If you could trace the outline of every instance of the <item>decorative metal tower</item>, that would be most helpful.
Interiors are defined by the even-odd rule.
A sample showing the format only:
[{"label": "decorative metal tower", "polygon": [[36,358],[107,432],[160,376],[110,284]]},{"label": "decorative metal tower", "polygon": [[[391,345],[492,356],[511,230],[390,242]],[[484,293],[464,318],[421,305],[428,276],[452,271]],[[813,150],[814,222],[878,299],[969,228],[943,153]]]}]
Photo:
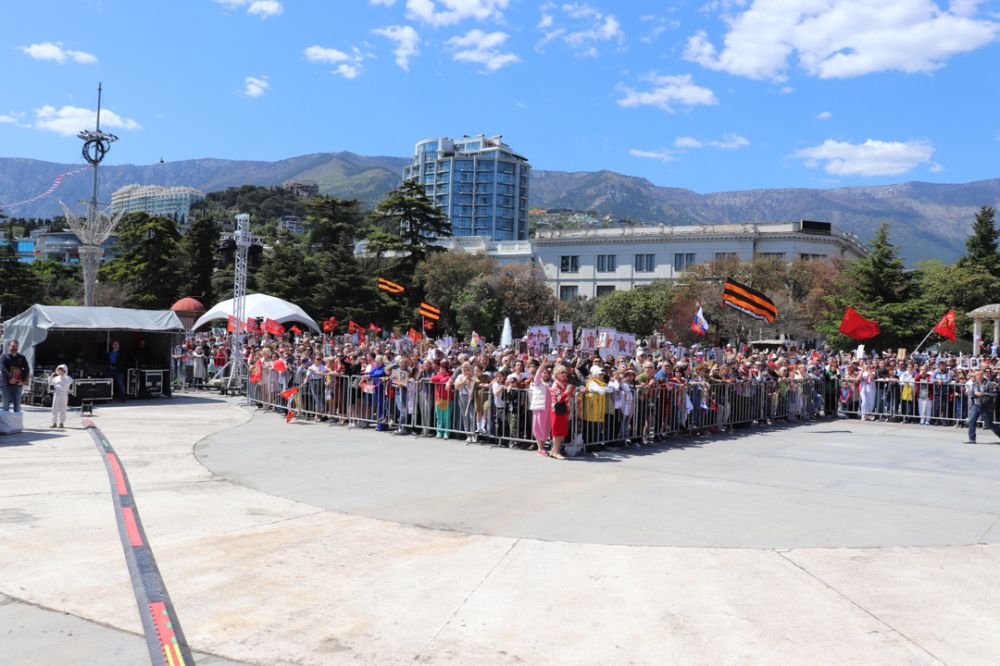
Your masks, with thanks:
[{"label": "decorative metal tower", "polygon": [[122,212],[113,216],[99,209],[98,198],[98,182],[99,166],[110,148],[110,144],[117,140],[117,136],[101,131],[100,124],[102,86],[99,82],[96,124],[96,130],[82,130],[77,136],[84,141],[82,152],[84,158],[93,168],[93,187],[91,200],[87,204],[86,216],[77,216],[64,204],[60,202],[70,228],[80,240],[79,255],[83,271],[84,293],[84,304],[88,307],[95,306],[95,289],[97,273],[104,253],[103,244],[121,220]]},{"label": "decorative metal tower", "polygon": [[244,376],[245,364],[240,344],[243,338],[243,333],[247,318],[245,306],[246,288],[248,276],[248,258],[249,248],[253,245],[263,245],[262,239],[250,233],[250,214],[237,214],[236,219],[236,228],[233,234],[224,234],[222,238],[234,240],[236,248],[235,257],[233,299],[233,314],[236,324],[231,336],[231,361],[232,365],[228,384],[231,389]]}]

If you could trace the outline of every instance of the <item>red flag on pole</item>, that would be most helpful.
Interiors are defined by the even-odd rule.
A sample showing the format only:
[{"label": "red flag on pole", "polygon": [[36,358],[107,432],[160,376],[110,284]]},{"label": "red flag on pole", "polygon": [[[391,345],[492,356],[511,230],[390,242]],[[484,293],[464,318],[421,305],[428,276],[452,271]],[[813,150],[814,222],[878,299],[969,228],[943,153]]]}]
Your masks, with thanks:
[{"label": "red flag on pole", "polygon": [[237,328],[237,324],[235,316],[229,315],[227,318],[227,332],[236,332]]},{"label": "red flag on pole", "polygon": [[285,417],[286,423],[289,423],[294,419],[296,415],[295,415],[294,411],[290,410],[289,409]]},{"label": "red flag on pole", "polygon": [[415,344],[422,339],[422,334],[417,331],[412,327],[410,327],[407,337]]},{"label": "red flag on pole", "polygon": [[276,372],[284,372],[287,370],[287,366],[282,359],[279,359],[273,363],[272,369]]},{"label": "red flag on pole", "polygon": [[248,318],[246,324],[248,332],[254,333],[258,332],[258,324],[256,319],[251,317],[252,318]]},{"label": "red flag on pole", "polygon": [[351,320],[349,320],[347,331],[349,334],[358,333],[363,333],[365,329],[356,323]]},{"label": "red flag on pole", "polygon": [[380,334],[382,331],[382,329],[374,323],[370,323],[367,330],[375,332],[376,334]]},{"label": "red flag on pole", "polygon": [[289,330],[296,334],[296,335],[300,335],[302,332],[300,328],[293,324],[290,328]]},{"label": "red flag on pole", "polygon": [[933,331],[945,338],[953,342],[956,342],[956,323],[954,310],[949,310],[934,327]]},{"label": "red flag on pole", "polygon": [[331,316],[328,320],[323,322],[323,328],[324,332],[333,332],[336,328],[339,323],[335,316]]},{"label": "red flag on pole", "polygon": [[433,330],[434,326],[434,321],[430,319],[425,319],[423,326],[426,331],[430,331]]},{"label": "red flag on pole", "polygon": [[280,396],[285,400],[289,400],[299,391],[300,387],[296,386],[288,389],[280,393]]},{"label": "red flag on pole", "polygon": [[285,333],[285,327],[279,322],[270,318],[266,318],[263,323],[263,330],[266,332],[279,337]]},{"label": "red flag on pole", "polygon": [[864,340],[872,338],[879,334],[879,329],[878,322],[866,319],[851,307],[846,307],[839,330],[843,334],[856,340]]}]

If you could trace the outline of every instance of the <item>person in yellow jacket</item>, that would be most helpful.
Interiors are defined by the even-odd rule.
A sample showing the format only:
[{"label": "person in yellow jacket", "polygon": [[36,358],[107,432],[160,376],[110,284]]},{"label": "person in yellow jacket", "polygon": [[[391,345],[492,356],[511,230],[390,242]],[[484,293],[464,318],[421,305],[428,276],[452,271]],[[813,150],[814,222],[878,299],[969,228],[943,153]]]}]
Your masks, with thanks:
[{"label": "person in yellow jacket", "polygon": [[583,412],[585,442],[590,443],[600,441],[607,411],[607,396],[612,390],[603,379],[603,368],[598,365],[593,365],[590,370],[589,377],[585,389]]}]

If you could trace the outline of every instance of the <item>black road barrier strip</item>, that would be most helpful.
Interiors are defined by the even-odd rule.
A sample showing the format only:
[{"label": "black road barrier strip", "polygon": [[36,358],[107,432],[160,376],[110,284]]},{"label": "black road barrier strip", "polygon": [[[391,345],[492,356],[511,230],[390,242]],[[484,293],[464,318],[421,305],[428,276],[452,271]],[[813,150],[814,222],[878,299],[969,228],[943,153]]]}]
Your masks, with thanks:
[{"label": "black road barrier strip", "polygon": [[109,476],[119,533],[127,564],[152,663],[156,666],[186,666],[195,664],[191,654],[165,585],[156,565],[155,558],[146,538],[128,479],[120,459],[103,433],[89,420],[84,420],[84,426],[89,432],[102,456]]}]

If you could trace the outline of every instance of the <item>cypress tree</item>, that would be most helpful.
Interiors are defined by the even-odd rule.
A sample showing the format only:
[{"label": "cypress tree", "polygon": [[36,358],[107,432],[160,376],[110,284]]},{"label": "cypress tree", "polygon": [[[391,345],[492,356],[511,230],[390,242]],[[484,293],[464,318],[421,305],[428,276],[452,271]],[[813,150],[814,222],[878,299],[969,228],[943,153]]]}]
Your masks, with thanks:
[{"label": "cypress tree", "polygon": [[995,276],[1000,276],[1000,251],[998,251],[998,239],[1000,239],[1000,230],[995,227],[995,209],[989,206],[983,205],[976,214],[971,233],[966,242],[966,255],[959,260],[959,267],[966,267],[979,266]]}]

